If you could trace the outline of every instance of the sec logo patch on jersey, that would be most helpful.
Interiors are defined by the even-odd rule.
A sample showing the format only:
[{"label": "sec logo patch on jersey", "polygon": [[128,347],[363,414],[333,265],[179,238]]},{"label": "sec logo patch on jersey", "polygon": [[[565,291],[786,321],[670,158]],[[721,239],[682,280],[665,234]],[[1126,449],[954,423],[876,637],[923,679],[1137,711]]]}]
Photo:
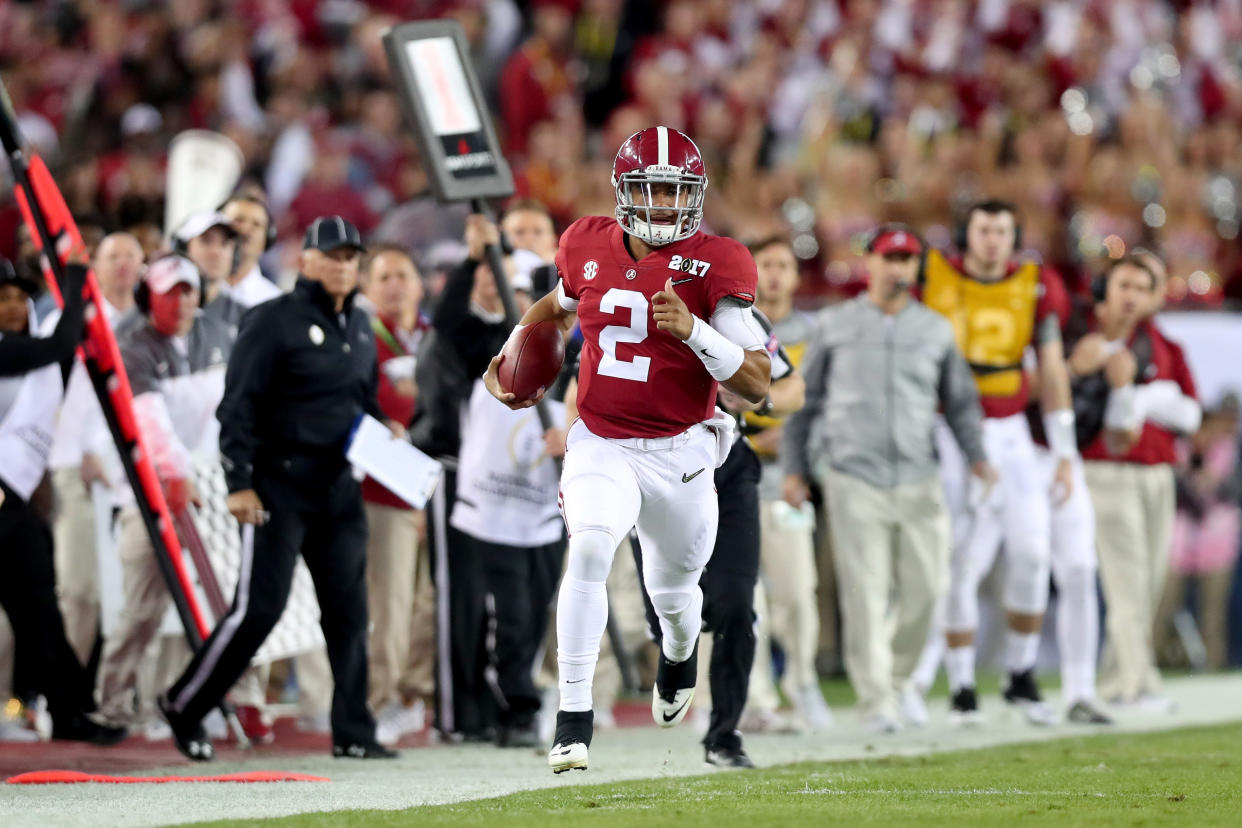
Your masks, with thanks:
[{"label": "sec logo patch on jersey", "polygon": [[597,262],[593,260],[588,260],[583,267],[583,278],[588,281],[593,280],[598,274],[599,266]]}]

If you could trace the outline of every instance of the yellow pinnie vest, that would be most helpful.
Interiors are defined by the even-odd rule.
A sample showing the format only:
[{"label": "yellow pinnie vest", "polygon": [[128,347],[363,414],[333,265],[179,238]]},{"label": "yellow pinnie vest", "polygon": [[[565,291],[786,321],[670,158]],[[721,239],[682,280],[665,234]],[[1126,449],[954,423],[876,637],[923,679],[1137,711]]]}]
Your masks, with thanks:
[{"label": "yellow pinnie vest", "polygon": [[963,274],[934,248],[927,255],[923,300],[926,305],[944,315],[952,323],[959,349],[972,370],[981,397],[1007,397],[1019,393],[1022,385],[1022,363],[1024,350],[1032,340],[1037,306],[1040,296],[1040,266],[1033,262],[1023,262],[1010,276],[995,282],[982,282]]}]

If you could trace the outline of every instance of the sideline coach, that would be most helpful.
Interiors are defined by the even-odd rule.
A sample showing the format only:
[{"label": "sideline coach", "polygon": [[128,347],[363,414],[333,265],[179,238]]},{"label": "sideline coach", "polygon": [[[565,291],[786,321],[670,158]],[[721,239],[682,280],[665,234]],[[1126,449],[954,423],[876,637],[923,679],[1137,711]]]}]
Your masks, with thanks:
[{"label": "sideline coach", "polygon": [[[237,592],[232,606],[179,679],[159,701],[182,753],[196,761],[214,758],[200,721],[234,684],[284,611],[298,554],[303,556],[314,581],[335,685],[331,714],[334,756],[385,759],[397,755],[375,742],[375,723],[367,706],[367,604],[365,579],[367,527],[360,489],[345,458],[346,444],[355,421],[363,413],[384,420],[376,398],[378,375],[375,343],[367,315],[353,304],[363,246],[357,229],[341,217],[316,218],[306,233],[295,290],[255,307],[243,319],[227,372],[225,393],[216,415],[221,425],[220,448],[229,491],[228,506],[254,543],[244,543]],[[400,426],[390,423],[395,435],[404,434]]]}]

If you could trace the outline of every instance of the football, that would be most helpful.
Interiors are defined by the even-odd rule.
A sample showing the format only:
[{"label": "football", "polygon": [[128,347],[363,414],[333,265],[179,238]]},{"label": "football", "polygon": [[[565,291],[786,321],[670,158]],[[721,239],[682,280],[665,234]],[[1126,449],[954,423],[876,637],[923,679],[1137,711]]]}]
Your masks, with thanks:
[{"label": "football", "polygon": [[512,393],[520,400],[532,399],[543,388],[550,387],[557,377],[564,361],[565,353],[564,341],[559,327],[555,321],[543,321],[523,328],[518,334],[510,338],[501,352],[502,359],[498,369],[498,377],[501,388],[507,392]]}]

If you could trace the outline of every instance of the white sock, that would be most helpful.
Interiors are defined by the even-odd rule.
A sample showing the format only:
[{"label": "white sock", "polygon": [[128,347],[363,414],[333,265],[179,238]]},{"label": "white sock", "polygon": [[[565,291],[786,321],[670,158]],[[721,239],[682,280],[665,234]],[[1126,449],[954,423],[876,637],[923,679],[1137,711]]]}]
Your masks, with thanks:
[{"label": "white sock", "polygon": [[918,692],[925,695],[934,682],[941,663],[945,656],[947,645],[943,629],[933,625],[931,633],[911,677],[911,683]]},{"label": "white sock", "polygon": [[1095,571],[1078,568],[1067,571],[1057,579],[1058,605],[1056,620],[1058,645],[1060,653],[1062,681],[1062,697],[1068,706],[1080,701],[1089,701],[1095,698],[1095,679],[1099,632],[1098,598],[1096,590]]},{"label": "white sock", "polygon": [[951,692],[955,692],[965,687],[975,687],[975,649],[973,644],[964,646],[948,648],[945,655],[945,663]]},{"label": "white sock", "polygon": [[1036,661],[1039,642],[1039,633],[1021,633],[1007,628],[1005,635],[1005,666],[1007,671],[1011,673],[1020,673],[1033,668]]},{"label": "white sock", "polygon": [[606,628],[608,608],[605,581],[584,581],[566,574],[558,596],[557,623],[560,711],[578,712],[592,709],[592,691],[594,670],[599,656],[600,643]]}]

